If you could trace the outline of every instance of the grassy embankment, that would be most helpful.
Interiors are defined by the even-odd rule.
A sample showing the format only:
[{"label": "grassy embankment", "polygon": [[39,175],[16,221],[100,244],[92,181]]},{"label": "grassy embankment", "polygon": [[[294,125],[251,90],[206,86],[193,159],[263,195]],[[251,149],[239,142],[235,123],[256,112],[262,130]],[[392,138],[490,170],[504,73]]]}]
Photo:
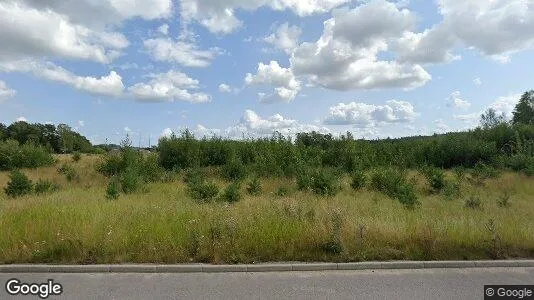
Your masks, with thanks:
[{"label": "grassy embankment", "polygon": [[[329,261],[478,259],[534,257],[534,179],[515,173],[503,173],[499,178],[486,180],[481,186],[462,181],[462,196],[448,201],[443,195],[430,194],[423,176],[411,171],[409,176],[417,178],[417,189],[421,206],[412,210],[405,209],[400,203],[381,194],[367,189],[355,191],[350,188],[348,177],[344,179],[342,191],[333,197],[322,197],[309,193],[296,191],[295,184],[285,179],[262,179],[264,193],[258,197],[248,196],[234,204],[213,203],[201,204],[191,199],[182,180],[166,183],[149,184],[146,190],[135,194],[123,195],[116,201],[107,200],[105,196],[108,179],[96,172],[97,156],[84,156],[80,162],[73,163],[71,157],[60,157],[59,161],[69,161],[80,174],[80,181],[69,182],[56,171],[59,165],[24,171],[34,182],[39,179],[48,179],[61,185],[60,191],[39,196],[35,195],[12,199],[0,190],[0,263],[183,263],[187,262],[240,263],[275,261]],[[482,208],[466,208],[466,202],[472,195],[482,201]],[[507,192],[511,192],[510,207],[500,207],[497,203]],[[291,186],[288,196],[275,195],[278,188],[285,185]],[[8,172],[0,172],[0,187],[7,186]],[[213,177],[221,188],[229,183]],[[340,248],[327,246],[338,239]]]}]

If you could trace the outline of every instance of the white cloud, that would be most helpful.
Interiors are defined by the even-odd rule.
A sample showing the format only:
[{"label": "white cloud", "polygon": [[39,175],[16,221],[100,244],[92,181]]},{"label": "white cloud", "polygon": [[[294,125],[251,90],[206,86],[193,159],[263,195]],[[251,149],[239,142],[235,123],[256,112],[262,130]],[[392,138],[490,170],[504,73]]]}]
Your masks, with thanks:
[{"label": "white cloud", "polygon": [[309,132],[314,131],[324,133],[329,133],[330,131],[328,128],[310,124],[302,124],[295,120],[286,118],[279,114],[276,114],[267,118],[263,118],[255,112],[251,110],[246,110],[239,123],[235,126],[230,127],[225,130],[225,132],[228,137],[235,138],[250,137],[259,137],[271,135],[276,131],[288,136],[301,132]]},{"label": "white cloud", "polygon": [[26,118],[22,116],[18,118],[17,117],[16,122],[28,122],[27,118]]},{"label": "white cloud", "polygon": [[479,77],[475,77],[477,78],[474,78],[473,83],[474,84],[478,86],[482,85],[482,81]]},{"label": "white cloud", "polygon": [[275,32],[265,38],[264,37],[264,41],[272,45],[278,49],[282,50],[288,54],[291,54],[294,49],[298,46],[298,41],[302,32],[300,28],[296,26],[290,26],[287,22],[278,27]]},{"label": "white cloud", "polygon": [[149,39],[144,41],[144,47],[150,54],[153,59],[157,61],[177,63],[187,67],[208,67],[216,57],[222,53],[220,49],[216,48],[212,48],[207,50],[200,50],[197,45],[191,42],[183,40],[178,40],[174,41],[170,38],[157,38],[155,39]]},{"label": "white cloud", "polygon": [[447,98],[447,102],[446,105],[450,107],[461,109],[468,109],[471,107],[471,103],[461,98],[461,92],[459,91],[455,91]]},{"label": "white cloud", "polygon": [[109,2],[125,19],[134,17],[139,16],[146,20],[150,20],[162,18],[166,18],[170,16],[172,12],[172,0],[109,0]]},{"label": "white cloud", "polygon": [[434,30],[425,37],[427,41],[421,45],[419,50],[423,52],[427,49],[441,49],[441,53],[448,53],[459,44],[467,48],[475,50],[488,57],[503,63],[509,62],[511,54],[534,47],[534,6],[531,0],[494,0],[490,1],[478,0],[438,0],[438,8],[443,17],[443,22],[435,26]]},{"label": "white cloud", "polygon": [[85,77],[76,75],[65,69],[50,62],[42,63],[32,60],[21,60],[17,61],[0,63],[0,71],[7,72],[18,72],[31,73],[38,77],[45,79],[70,85],[76,89],[97,95],[112,96],[116,97],[121,95],[124,89],[124,87],[121,76],[114,71],[110,71],[109,75],[98,78],[89,76]]},{"label": "white cloud", "polygon": [[171,128],[168,128],[164,129],[160,135],[160,137],[170,138],[173,134],[173,130]]},{"label": "white cloud", "polygon": [[0,60],[9,60],[22,59],[30,57],[41,58],[45,56],[87,60],[103,63],[108,63],[120,55],[121,51],[129,45],[128,40],[121,33],[108,31],[104,29],[92,29],[83,25],[72,23],[68,16],[49,9],[38,10],[19,1],[0,1],[0,40],[2,40],[2,47],[0,47]]},{"label": "white cloud", "polygon": [[409,102],[403,101],[390,100],[384,105],[374,105],[356,102],[352,102],[347,104],[341,103],[330,108],[329,113],[324,123],[328,125],[353,125],[357,127],[373,127],[381,124],[402,123],[408,123],[413,121],[419,114],[414,111],[414,107]]},{"label": "white cloud", "polygon": [[498,115],[504,115],[507,120],[512,119],[514,110],[520,99],[522,95],[520,92],[516,94],[511,94],[507,96],[503,96],[498,98],[487,107],[480,111],[468,114],[456,115],[452,116],[456,119],[461,121],[472,125],[476,125],[479,121],[482,114],[486,112],[486,110],[491,108],[495,110]]},{"label": "white cloud", "polygon": [[160,33],[164,35],[168,35],[169,31],[169,26],[168,24],[164,24],[160,26],[159,26],[157,30]]},{"label": "white cloud", "polygon": [[124,127],[124,132],[129,133],[133,132],[132,131],[129,127]]},{"label": "white cloud", "polygon": [[78,126],[81,127],[85,127],[85,121],[81,120],[78,121]]},{"label": "white cloud", "polygon": [[239,91],[239,89],[237,88],[224,83],[221,83],[218,88],[220,93],[238,93]]},{"label": "white cloud", "polygon": [[245,83],[248,85],[270,85],[275,87],[273,94],[260,96],[260,100],[264,102],[275,102],[279,101],[288,102],[292,101],[298,94],[301,89],[301,83],[296,78],[290,68],[282,68],[277,61],[272,61],[267,65],[259,62],[257,73],[255,74],[248,73],[245,78]]},{"label": "white cloud", "polygon": [[242,26],[244,23],[235,16],[235,11],[239,9],[253,11],[261,7],[267,7],[278,11],[289,10],[300,16],[307,16],[315,14],[327,12],[343,4],[351,2],[351,0],[310,0],[306,1],[298,0],[220,0],[216,1],[204,0],[180,0],[180,13],[183,20],[188,24],[192,21],[196,21],[204,26],[213,33],[220,34],[229,34]]},{"label": "white cloud", "polygon": [[415,23],[415,16],[406,9],[401,10],[392,3],[382,0],[374,0],[351,10],[343,9],[335,11],[332,18],[325,22],[323,35],[314,43],[305,42],[298,46],[291,56],[291,67],[296,76],[308,76],[312,84],[331,89],[342,90],[388,88],[402,88],[409,89],[419,87],[427,83],[432,78],[420,65],[407,62],[392,60],[379,60],[379,53],[390,50],[389,46],[413,28]]},{"label": "white cloud", "polygon": [[199,89],[199,81],[191,78],[187,75],[181,72],[171,70],[167,73],[153,74],[148,76],[152,79],[146,83],[138,83],[128,88],[129,92],[139,101],[159,102],[166,101],[173,101],[178,100],[187,101],[193,103],[203,103],[212,101],[210,95],[200,92],[194,92],[190,91]]},{"label": "white cloud", "polygon": [[15,96],[16,95],[16,91],[12,89],[10,89],[4,81],[0,80],[0,103],[9,99]]}]

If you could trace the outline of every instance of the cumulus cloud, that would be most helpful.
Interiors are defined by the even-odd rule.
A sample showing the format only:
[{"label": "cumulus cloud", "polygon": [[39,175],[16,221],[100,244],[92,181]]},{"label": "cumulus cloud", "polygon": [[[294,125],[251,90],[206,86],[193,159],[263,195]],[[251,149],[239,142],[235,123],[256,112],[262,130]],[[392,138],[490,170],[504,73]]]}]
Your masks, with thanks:
[{"label": "cumulus cloud", "polygon": [[99,29],[92,29],[83,25],[72,23],[68,16],[61,14],[49,9],[40,10],[29,6],[19,1],[0,1],[0,40],[2,40],[2,47],[0,47],[0,60],[8,60],[28,58],[53,57],[88,60],[107,64],[120,55],[122,49],[126,48],[129,44],[128,40],[121,33]]},{"label": "cumulus cloud", "polygon": [[379,54],[389,50],[389,45],[411,30],[415,23],[415,16],[406,9],[400,9],[393,3],[382,0],[373,0],[352,10],[344,9],[338,10],[333,13],[333,17],[325,22],[323,34],[315,43],[306,42],[299,45],[290,58],[292,71],[298,76],[304,75],[308,76],[313,84],[331,89],[342,90],[388,88],[403,88],[407,89],[419,87],[431,80],[431,76],[420,65],[396,60],[379,60]]},{"label": "cumulus cloud", "polygon": [[220,49],[216,48],[212,48],[207,50],[198,49],[200,48],[192,42],[184,40],[173,40],[170,38],[158,38],[154,39],[149,39],[144,41],[144,46],[154,60],[158,61],[176,63],[188,67],[208,67],[216,57],[222,53]]},{"label": "cumulus cloud", "polygon": [[201,0],[182,0],[180,3],[180,13],[183,20],[187,23],[195,21],[207,28],[210,32],[218,34],[229,34],[242,26],[243,22],[236,17],[235,13],[237,9],[252,11],[256,10],[261,7],[267,7],[274,10],[280,11],[289,10],[300,16],[307,16],[330,11],[334,8],[346,3],[352,2],[349,0],[311,0],[307,1],[295,0],[221,0],[217,1]]},{"label": "cumulus cloud", "polygon": [[273,94],[260,96],[260,100],[263,102],[279,102],[277,101],[289,102],[295,99],[301,89],[301,83],[296,78],[290,68],[284,68],[279,65],[277,61],[272,61],[268,64],[258,63],[257,73],[255,74],[248,73],[245,78],[245,83],[248,85],[270,85],[275,87]]},{"label": "cumulus cloud", "polygon": [[522,95],[521,93],[518,93],[505,96],[498,97],[495,101],[481,111],[467,114],[454,115],[453,117],[456,119],[469,124],[474,125],[478,123],[482,114],[488,109],[494,109],[498,115],[504,115],[507,120],[512,119],[514,110],[520,99]]},{"label": "cumulus cloud", "polygon": [[461,98],[461,92],[459,91],[455,91],[447,98],[447,102],[446,105],[450,107],[461,109],[468,109],[471,107],[471,103]]},{"label": "cumulus cloud", "polygon": [[16,95],[16,91],[12,89],[10,89],[4,81],[0,80],[0,103],[9,99],[15,96]]},{"label": "cumulus cloud", "polygon": [[63,83],[69,85],[76,89],[97,95],[112,96],[116,97],[121,95],[124,89],[124,87],[121,76],[114,71],[112,71],[106,76],[102,76],[99,78],[88,76],[80,76],[50,62],[42,63],[38,61],[26,59],[28,60],[23,60],[0,63],[0,71],[7,72],[15,72],[32,73],[34,76],[48,80]]},{"label": "cumulus cloud", "polygon": [[223,83],[221,84],[220,84],[218,88],[220,93],[238,93],[239,91],[239,89],[235,87],[233,87],[227,84]]},{"label": "cumulus cloud", "polygon": [[473,84],[478,85],[476,86],[482,85],[482,80],[478,77],[477,77],[473,79]]},{"label": "cumulus cloud", "polygon": [[419,114],[414,111],[414,107],[409,102],[403,101],[390,100],[384,105],[375,105],[356,102],[352,102],[347,104],[341,103],[330,108],[329,113],[324,123],[328,125],[352,125],[363,128],[366,127],[373,127],[381,124],[404,123],[408,123],[414,121]]},{"label": "cumulus cloud", "polygon": [[138,83],[128,88],[128,90],[138,101],[156,102],[181,100],[193,103],[203,103],[211,101],[211,96],[202,92],[194,91],[199,89],[199,81],[191,78],[187,75],[178,71],[171,70],[166,73],[152,74],[147,76],[152,79],[146,83]]},{"label": "cumulus cloud", "polygon": [[290,27],[288,23],[284,23],[276,29],[276,31],[264,38],[264,41],[268,43],[273,45],[274,47],[287,53],[287,54],[291,54],[293,50],[297,47],[300,36],[302,32],[300,28],[296,26],[291,26]]},{"label": "cumulus cloud", "polygon": [[439,11],[443,17],[443,21],[421,36],[412,37],[412,41],[413,55],[407,55],[413,59],[417,59],[417,54],[434,53],[432,62],[444,62],[451,59],[452,55],[450,53],[454,48],[460,45],[467,48],[472,49],[488,57],[504,63],[509,62],[511,54],[534,47],[534,7],[531,0],[497,0],[491,1],[469,0],[437,0]]},{"label": "cumulus cloud", "polygon": [[27,118],[26,118],[22,116],[18,118],[17,117],[16,122],[28,122]]}]

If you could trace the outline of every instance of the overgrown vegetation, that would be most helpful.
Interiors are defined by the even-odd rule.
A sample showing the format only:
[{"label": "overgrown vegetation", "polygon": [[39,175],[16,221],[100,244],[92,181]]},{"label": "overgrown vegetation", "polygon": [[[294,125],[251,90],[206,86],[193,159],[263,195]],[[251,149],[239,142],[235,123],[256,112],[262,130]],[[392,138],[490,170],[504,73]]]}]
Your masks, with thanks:
[{"label": "overgrown vegetation", "polygon": [[23,173],[17,170],[15,170],[10,173],[9,178],[10,180],[4,190],[7,195],[14,198],[26,195],[32,193],[33,189],[33,184],[31,180]]}]

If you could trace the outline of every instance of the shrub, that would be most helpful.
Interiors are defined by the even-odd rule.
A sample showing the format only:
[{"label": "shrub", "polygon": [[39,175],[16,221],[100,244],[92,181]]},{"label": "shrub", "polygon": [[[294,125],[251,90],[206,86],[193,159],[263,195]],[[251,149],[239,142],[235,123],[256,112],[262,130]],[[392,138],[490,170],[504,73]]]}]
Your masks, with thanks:
[{"label": "shrub", "polygon": [[14,198],[26,195],[32,192],[33,186],[32,181],[28,179],[28,177],[23,173],[17,170],[13,170],[9,176],[10,180],[4,190],[7,195]]},{"label": "shrub", "polygon": [[155,182],[162,181],[164,176],[165,176],[165,172],[163,168],[159,166],[157,154],[156,156],[151,154],[141,159],[139,174],[143,179],[144,181],[149,182]]},{"label": "shrub", "polygon": [[371,177],[371,187],[375,190],[385,194],[391,198],[396,199],[408,208],[412,208],[418,204],[417,195],[416,196],[415,186],[407,181],[404,173],[399,170],[389,168],[385,169],[379,169],[374,172]]},{"label": "shrub", "polygon": [[452,199],[457,198],[461,196],[461,185],[460,181],[456,181],[458,182],[446,182],[443,192],[444,196],[448,199]]},{"label": "shrub", "polygon": [[313,192],[319,195],[326,196],[334,196],[340,191],[341,187],[338,176],[331,171],[324,169],[316,172],[313,178],[312,184],[311,188]]},{"label": "shrub", "polygon": [[297,175],[297,186],[298,190],[302,191],[306,191],[311,189],[313,182],[313,177],[312,173],[309,169],[305,168],[307,169],[300,170]]},{"label": "shrub", "polygon": [[203,181],[191,181],[188,185],[189,195],[195,200],[206,202],[213,200],[219,193],[219,189],[217,185],[213,183],[207,183]]},{"label": "shrub", "polygon": [[351,185],[352,189],[357,190],[359,190],[365,187],[367,179],[364,172],[360,171],[356,171],[352,173],[351,180]]},{"label": "shrub", "polygon": [[471,196],[466,200],[465,205],[466,208],[475,209],[481,209],[482,207],[482,202],[480,198],[475,196]]},{"label": "shrub", "polygon": [[437,168],[431,167],[425,167],[427,168],[423,168],[423,173],[432,191],[433,192],[438,193],[442,191],[445,187],[446,186],[445,175],[443,171],[443,170]]},{"label": "shrub", "polygon": [[80,153],[78,152],[74,152],[72,156],[72,158],[74,162],[78,162],[80,161],[82,157]]},{"label": "shrub", "polygon": [[207,175],[204,171],[199,168],[192,168],[194,169],[189,169],[185,174],[184,179],[184,183],[189,184],[200,182],[204,182]]},{"label": "shrub", "polygon": [[123,171],[123,163],[122,159],[120,155],[115,153],[110,153],[105,156],[103,161],[97,166],[97,171],[105,176],[110,177],[118,175]]},{"label": "shrub", "polygon": [[262,188],[261,183],[258,177],[255,177],[248,183],[247,188],[247,192],[248,194],[253,196],[257,196],[261,195],[262,191]]},{"label": "shrub", "polygon": [[223,166],[222,170],[224,178],[231,181],[239,181],[245,178],[247,174],[246,168],[245,167],[241,161],[237,159],[232,159],[227,163]]},{"label": "shrub", "polygon": [[53,164],[54,160],[51,154],[43,147],[32,144],[28,144],[20,145],[17,141],[10,140],[6,141],[0,141],[0,170],[10,170],[22,168],[35,168],[43,166],[48,166]]},{"label": "shrub", "polygon": [[237,202],[241,200],[242,196],[240,192],[240,186],[238,182],[233,183],[227,187],[221,196],[221,200],[225,202],[232,203],[233,203]]},{"label": "shrub", "polygon": [[119,198],[120,194],[120,185],[119,181],[115,178],[112,178],[112,179],[108,185],[106,191],[106,198],[110,200],[115,200]]},{"label": "shrub", "polygon": [[500,175],[500,172],[492,166],[480,162],[475,165],[475,166],[471,174],[475,177],[483,179],[496,178]]},{"label": "shrub", "polygon": [[47,180],[43,180],[41,179],[35,184],[34,189],[35,193],[38,194],[43,194],[56,191],[59,190],[59,185],[51,182]]},{"label": "shrub", "polygon": [[66,179],[70,182],[75,181],[79,181],[80,179],[80,177],[76,170],[70,165],[66,164],[64,164],[59,168],[58,169],[58,173],[65,175]]},{"label": "shrub", "polygon": [[137,172],[136,173],[134,169],[130,168],[129,167],[120,177],[120,182],[122,190],[125,194],[130,194],[134,193],[138,190],[141,183],[141,181],[140,177]]}]

